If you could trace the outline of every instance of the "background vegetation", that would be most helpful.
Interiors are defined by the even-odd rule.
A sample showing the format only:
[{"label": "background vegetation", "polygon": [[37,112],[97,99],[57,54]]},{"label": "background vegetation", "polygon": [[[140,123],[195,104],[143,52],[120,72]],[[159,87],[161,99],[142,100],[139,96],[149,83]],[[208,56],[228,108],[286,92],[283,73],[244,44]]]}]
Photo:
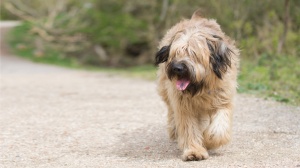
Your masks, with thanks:
[{"label": "background vegetation", "polygon": [[[225,33],[237,41],[237,45],[241,50],[241,69],[239,80],[240,85],[239,92],[255,93],[274,98],[276,100],[296,104],[300,104],[300,15],[300,0],[266,0],[262,1],[256,0],[159,0],[146,1],[136,0],[88,0],[84,1],[68,0],[53,0],[49,1],[37,0],[29,0],[25,2],[21,0],[3,0],[1,4],[1,19],[14,19],[18,18],[24,20],[23,24],[12,31],[9,38],[10,43],[14,51],[19,55],[38,61],[59,64],[74,67],[88,66],[107,67],[129,67],[130,74],[141,76],[146,76],[151,79],[155,78],[155,68],[148,65],[153,63],[155,50],[159,40],[171,26],[183,18],[189,18],[195,10],[200,8],[207,17],[216,19]],[[114,69],[113,71],[122,72]]]}]

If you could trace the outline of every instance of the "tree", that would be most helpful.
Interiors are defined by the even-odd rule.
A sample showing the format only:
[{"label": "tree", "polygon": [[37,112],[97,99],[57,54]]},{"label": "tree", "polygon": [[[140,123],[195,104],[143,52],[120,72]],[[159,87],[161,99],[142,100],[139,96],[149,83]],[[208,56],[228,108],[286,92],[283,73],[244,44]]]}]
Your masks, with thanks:
[{"label": "tree", "polygon": [[282,51],[282,49],[285,43],[287,33],[288,29],[289,15],[290,8],[289,5],[290,7],[289,2],[290,2],[289,0],[285,0],[284,11],[284,22],[283,20],[284,26],[284,30],[282,35],[279,41],[277,50],[277,54],[280,54]]}]

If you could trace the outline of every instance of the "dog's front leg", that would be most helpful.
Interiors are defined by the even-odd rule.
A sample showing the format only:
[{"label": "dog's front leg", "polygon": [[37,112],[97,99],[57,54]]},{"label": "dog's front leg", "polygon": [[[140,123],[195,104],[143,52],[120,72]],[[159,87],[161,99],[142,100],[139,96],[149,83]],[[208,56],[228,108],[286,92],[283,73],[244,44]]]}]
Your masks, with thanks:
[{"label": "dog's front leg", "polygon": [[227,108],[223,108],[225,109],[218,109],[211,117],[211,122],[207,129],[204,132],[204,137],[205,145],[207,149],[214,149],[226,144],[230,141],[231,135],[231,126],[232,114],[232,110]]},{"label": "dog's front leg", "polygon": [[192,111],[187,111],[188,108],[180,108],[180,107],[175,111],[174,118],[176,126],[177,136],[178,145],[183,151],[182,159],[185,161],[190,161],[207,159],[209,155],[208,154],[207,150],[203,147],[202,137],[202,133],[199,127],[198,121],[195,115]]}]

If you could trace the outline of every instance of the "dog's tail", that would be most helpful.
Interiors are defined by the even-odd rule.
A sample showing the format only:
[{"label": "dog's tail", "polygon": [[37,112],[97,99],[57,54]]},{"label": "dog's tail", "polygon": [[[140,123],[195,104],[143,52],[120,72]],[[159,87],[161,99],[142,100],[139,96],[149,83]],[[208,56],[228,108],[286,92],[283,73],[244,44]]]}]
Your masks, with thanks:
[{"label": "dog's tail", "polygon": [[194,20],[202,19],[204,17],[203,10],[199,9],[195,11],[192,16],[191,19]]}]

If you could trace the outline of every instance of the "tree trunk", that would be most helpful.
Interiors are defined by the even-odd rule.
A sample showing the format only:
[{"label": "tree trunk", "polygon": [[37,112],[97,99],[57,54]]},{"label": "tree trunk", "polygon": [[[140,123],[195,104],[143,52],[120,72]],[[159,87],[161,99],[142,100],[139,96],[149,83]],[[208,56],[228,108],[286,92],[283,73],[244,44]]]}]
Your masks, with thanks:
[{"label": "tree trunk", "polygon": [[285,11],[284,18],[284,30],[282,35],[278,44],[277,53],[278,54],[280,54],[282,51],[282,49],[285,43],[287,33],[288,29],[289,15],[289,0],[285,0],[285,6],[284,13]]}]

